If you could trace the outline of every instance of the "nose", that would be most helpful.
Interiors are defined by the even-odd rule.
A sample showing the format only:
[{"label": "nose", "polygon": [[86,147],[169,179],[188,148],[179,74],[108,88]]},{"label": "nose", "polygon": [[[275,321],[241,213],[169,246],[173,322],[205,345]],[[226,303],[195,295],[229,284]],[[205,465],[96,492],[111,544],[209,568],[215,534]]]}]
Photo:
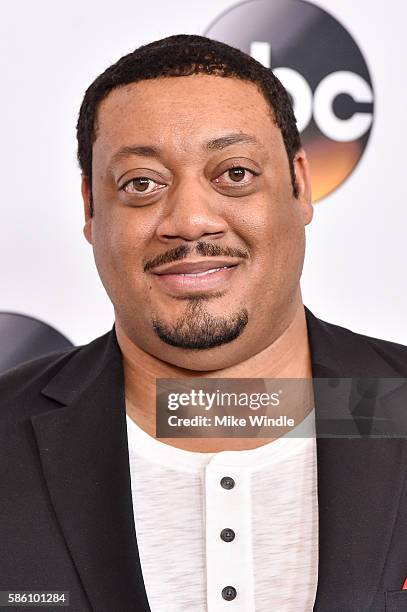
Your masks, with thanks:
[{"label": "nose", "polygon": [[222,215],[217,195],[204,181],[199,181],[196,176],[180,179],[177,185],[172,187],[166,201],[166,211],[156,231],[159,239],[164,242],[172,242],[174,238],[189,241],[194,241],[206,237],[220,237],[224,235],[227,229],[227,223]]}]

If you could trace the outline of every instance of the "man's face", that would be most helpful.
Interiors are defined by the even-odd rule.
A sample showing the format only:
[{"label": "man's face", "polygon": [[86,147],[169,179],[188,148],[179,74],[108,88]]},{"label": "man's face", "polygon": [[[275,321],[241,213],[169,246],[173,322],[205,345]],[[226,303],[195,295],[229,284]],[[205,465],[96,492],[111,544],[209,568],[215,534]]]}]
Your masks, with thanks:
[{"label": "man's face", "polygon": [[255,85],[238,79],[204,75],[143,80],[114,90],[99,105],[97,120],[97,136],[93,149],[93,185],[94,217],[89,216],[89,187],[86,176],[83,181],[86,220],[85,235],[92,244],[99,274],[115,308],[117,329],[139,347],[164,361],[193,370],[220,369],[241,362],[268,346],[286,327],[300,298],[299,285],[304,253],[304,225],[313,218],[305,154],[301,150],[294,161],[300,197],[294,198],[287,156],[280,131],[273,121],[270,108]]}]

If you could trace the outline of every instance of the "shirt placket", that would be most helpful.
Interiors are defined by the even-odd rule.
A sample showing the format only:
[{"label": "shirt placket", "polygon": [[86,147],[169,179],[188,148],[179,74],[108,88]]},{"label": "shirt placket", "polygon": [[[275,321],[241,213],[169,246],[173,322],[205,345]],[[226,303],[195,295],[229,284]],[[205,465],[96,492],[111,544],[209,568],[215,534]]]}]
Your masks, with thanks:
[{"label": "shirt placket", "polygon": [[251,471],[246,467],[225,463],[221,455],[217,455],[207,464],[205,472],[205,530],[206,552],[207,604],[208,612],[250,612],[254,611],[254,581],[252,540]]}]

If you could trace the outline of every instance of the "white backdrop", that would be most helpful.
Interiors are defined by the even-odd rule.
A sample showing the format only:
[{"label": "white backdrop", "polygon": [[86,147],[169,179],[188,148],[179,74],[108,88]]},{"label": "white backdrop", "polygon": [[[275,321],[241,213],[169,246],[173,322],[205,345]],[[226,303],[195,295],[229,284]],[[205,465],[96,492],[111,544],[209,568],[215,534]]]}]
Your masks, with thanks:
[{"label": "white backdrop", "polygon": [[[76,162],[75,128],[78,110],[85,89],[97,75],[118,58],[141,44],[175,33],[202,33],[221,12],[237,3],[227,0],[183,0],[142,2],[138,0],[23,0],[17,3],[1,3],[0,29],[2,94],[0,98],[1,140],[0,152],[1,184],[0,266],[1,274],[0,311],[12,311],[31,315],[56,327],[76,344],[86,342],[109,329],[114,321],[112,308],[97,275],[90,247],[82,235],[83,216],[80,194],[80,177]],[[401,0],[315,0],[317,4],[339,19],[356,40],[368,63],[375,91],[375,121],[368,146],[357,168],[341,187],[316,205],[314,220],[307,230],[307,253],[302,285],[304,301],[317,316],[363,333],[407,344],[407,203],[405,142],[406,137],[405,110],[407,101],[405,24],[407,17],[407,5]]]}]

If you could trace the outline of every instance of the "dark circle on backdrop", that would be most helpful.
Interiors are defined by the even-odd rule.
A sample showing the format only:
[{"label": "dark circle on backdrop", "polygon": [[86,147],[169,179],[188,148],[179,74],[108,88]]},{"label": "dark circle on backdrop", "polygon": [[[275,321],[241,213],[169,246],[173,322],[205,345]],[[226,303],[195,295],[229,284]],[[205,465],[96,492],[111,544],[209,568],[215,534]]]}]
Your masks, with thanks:
[{"label": "dark circle on backdrop", "polygon": [[74,346],[65,336],[49,325],[41,321],[29,316],[21,314],[6,312],[0,312],[0,343],[1,347],[0,356],[0,373],[4,372],[9,369],[32,359],[46,355],[53,352],[66,350]]},{"label": "dark circle on backdrop", "polygon": [[313,196],[314,201],[318,201],[339,187],[353,171],[363,155],[370,135],[373,122],[374,100],[373,86],[368,67],[360,49],[352,36],[338,20],[321,8],[303,0],[249,0],[225,10],[207,29],[204,35],[238,48],[254,57],[275,71],[291,95],[303,145],[310,161]]}]

